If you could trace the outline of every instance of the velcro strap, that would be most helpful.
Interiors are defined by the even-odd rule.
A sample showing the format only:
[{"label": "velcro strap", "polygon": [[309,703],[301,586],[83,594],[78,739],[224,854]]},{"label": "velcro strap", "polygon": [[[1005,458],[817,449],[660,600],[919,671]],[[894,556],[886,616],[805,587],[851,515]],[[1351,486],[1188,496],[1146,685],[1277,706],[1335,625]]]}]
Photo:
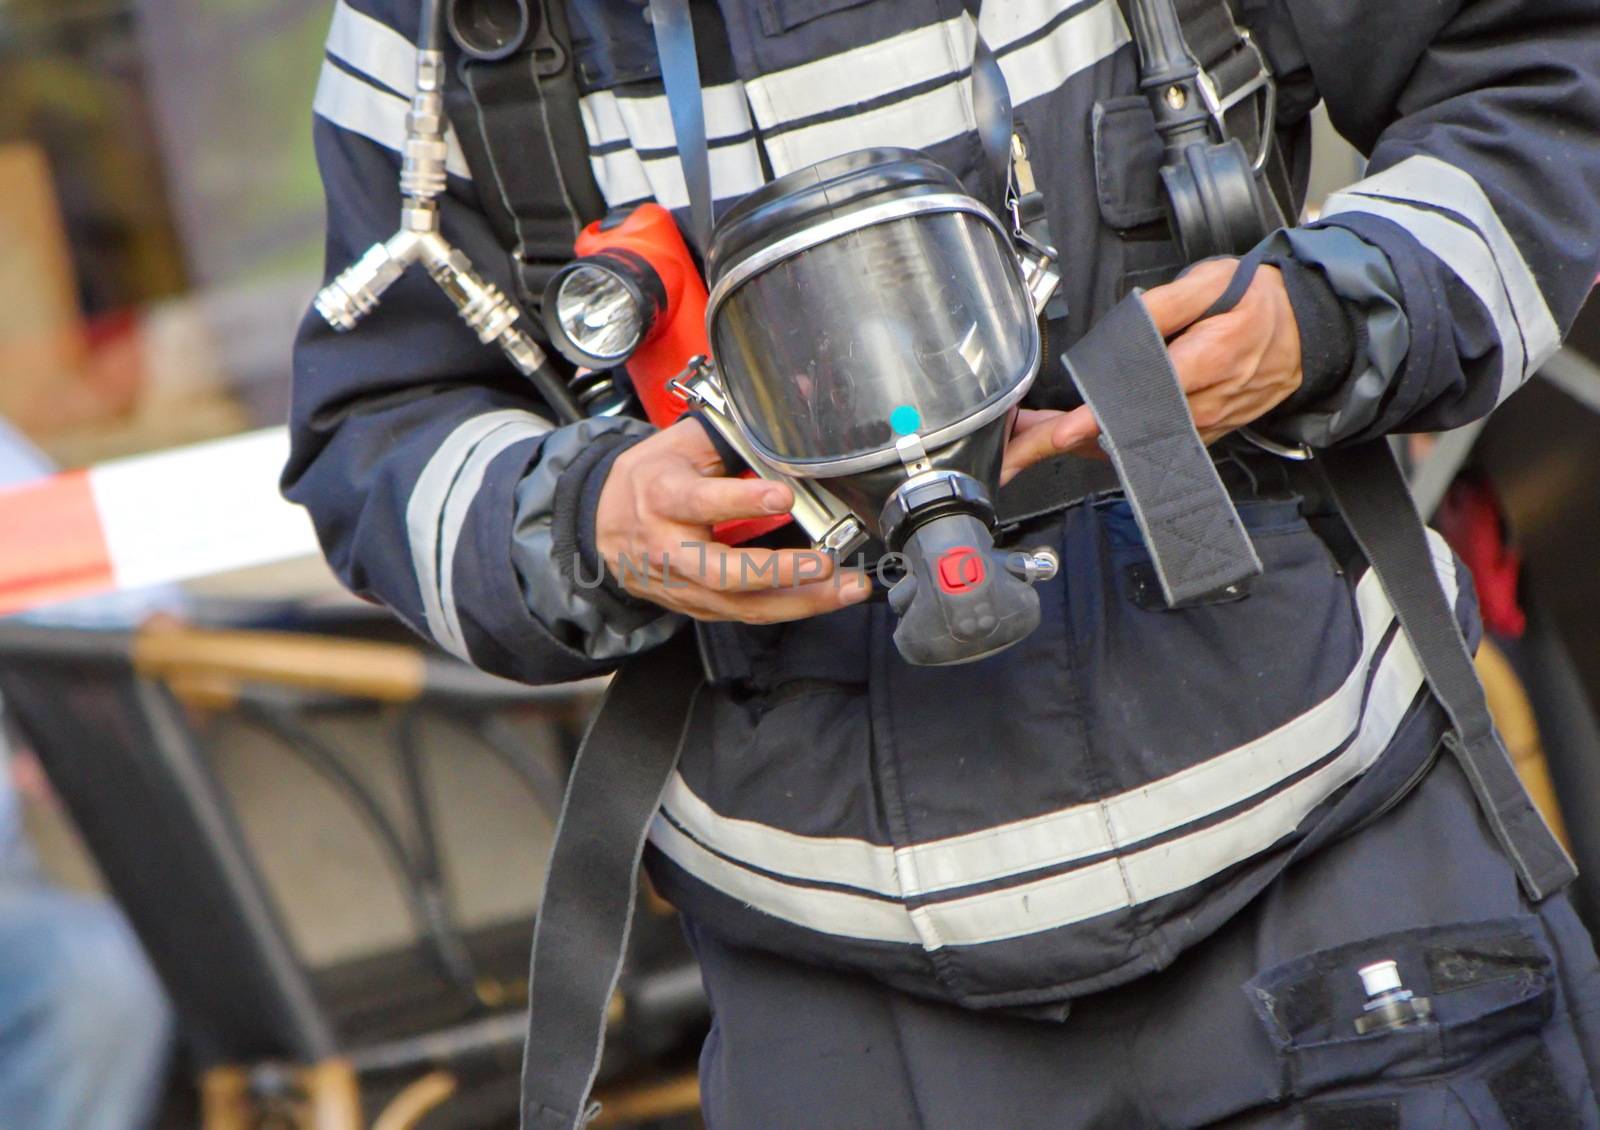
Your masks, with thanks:
[{"label": "velcro strap", "polygon": [[1104,446],[1126,493],[1169,607],[1182,605],[1261,573],[1262,565],[1195,426],[1163,340],[1137,292],[1118,304],[1066,353],[1063,363],[1099,424]]},{"label": "velcro strap", "polygon": [[548,867],[532,945],[527,1039],[522,1076],[522,1130],[574,1130],[590,1119],[589,1096],[599,1065],[605,1034],[607,1008],[619,979],[633,914],[639,864],[648,830],[676,761],[702,672],[691,632],[681,632],[662,647],[631,660],[614,678],[574,761]]}]

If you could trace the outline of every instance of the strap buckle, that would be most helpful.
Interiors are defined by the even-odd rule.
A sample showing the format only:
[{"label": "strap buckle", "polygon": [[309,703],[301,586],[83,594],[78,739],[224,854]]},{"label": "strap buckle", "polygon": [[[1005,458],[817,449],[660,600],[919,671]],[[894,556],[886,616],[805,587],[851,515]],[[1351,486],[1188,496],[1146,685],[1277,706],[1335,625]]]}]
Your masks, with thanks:
[{"label": "strap buckle", "polygon": [[1020,132],[1013,132],[1011,139],[1005,198],[1005,206],[1010,219],[1014,246],[1023,269],[1024,279],[1036,316],[1060,317],[1065,312],[1057,300],[1061,275],[1057,264],[1059,253],[1049,240],[1049,229],[1032,169],[1026,142]]},{"label": "strap buckle", "polygon": [[1248,51],[1256,64],[1254,73],[1230,91],[1220,93],[1209,69],[1198,68],[1195,82],[1207,110],[1216,126],[1219,136],[1226,138],[1230,136],[1225,119],[1228,112],[1246,98],[1260,94],[1262,101],[1259,117],[1257,150],[1252,163],[1252,171],[1261,172],[1270,153],[1276,105],[1276,82],[1265,56],[1248,29],[1236,28],[1241,44],[1240,51]]},{"label": "strap buckle", "polygon": [[1314,452],[1305,444],[1284,444],[1268,438],[1253,428],[1243,427],[1238,429],[1239,436],[1260,450],[1282,459],[1294,462],[1305,462],[1314,458]]}]

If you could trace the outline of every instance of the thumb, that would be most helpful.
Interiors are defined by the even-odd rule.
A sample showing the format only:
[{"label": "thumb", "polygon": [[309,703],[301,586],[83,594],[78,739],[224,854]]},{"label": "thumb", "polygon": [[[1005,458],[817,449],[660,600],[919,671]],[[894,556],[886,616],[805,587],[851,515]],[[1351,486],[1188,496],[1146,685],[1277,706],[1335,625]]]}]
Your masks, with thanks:
[{"label": "thumb", "polygon": [[670,439],[675,450],[690,461],[701,475],[720,475],[726,473],[721,450],[712,435],[712,425],[702,416],[691,413],[683,416],[666,428],[662,434]]}]

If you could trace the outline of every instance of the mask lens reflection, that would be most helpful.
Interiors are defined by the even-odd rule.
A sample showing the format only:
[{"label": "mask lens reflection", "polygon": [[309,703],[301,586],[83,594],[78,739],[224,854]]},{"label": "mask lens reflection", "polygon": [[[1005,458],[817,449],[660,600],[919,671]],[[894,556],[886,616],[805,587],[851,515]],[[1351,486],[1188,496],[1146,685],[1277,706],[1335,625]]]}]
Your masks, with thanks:
[{"label": "mask lens reflection", "polygon": [[562,332],[577,349],[596,358],[620,360],[628,356],[638,345],[644,333],[643,317],[634,294],[614,273],[595,265],[580,265],[570,272],[561,283],[556,300],[558,322]]}]

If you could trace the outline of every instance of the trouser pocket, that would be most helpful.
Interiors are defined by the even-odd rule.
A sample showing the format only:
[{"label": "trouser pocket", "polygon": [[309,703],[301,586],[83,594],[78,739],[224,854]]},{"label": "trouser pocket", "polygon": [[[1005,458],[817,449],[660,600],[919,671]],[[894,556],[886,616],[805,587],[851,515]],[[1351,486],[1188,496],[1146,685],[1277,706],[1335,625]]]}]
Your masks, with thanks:
[{"label": "trouser pocket", "polygon": [[[1267,970],[1246,987],[1279,1057],[1284,1105],[1260,1126],[1298,1130],[1594,1130],[1600,1121],[1590,1080],[1560,1000],[1552,955],[1538,919],[1528,916],[1404,931],[1305,955]],[[1360,970],[1393,960],[1402,988],[1387,1010],[1373,1005]]]}]

